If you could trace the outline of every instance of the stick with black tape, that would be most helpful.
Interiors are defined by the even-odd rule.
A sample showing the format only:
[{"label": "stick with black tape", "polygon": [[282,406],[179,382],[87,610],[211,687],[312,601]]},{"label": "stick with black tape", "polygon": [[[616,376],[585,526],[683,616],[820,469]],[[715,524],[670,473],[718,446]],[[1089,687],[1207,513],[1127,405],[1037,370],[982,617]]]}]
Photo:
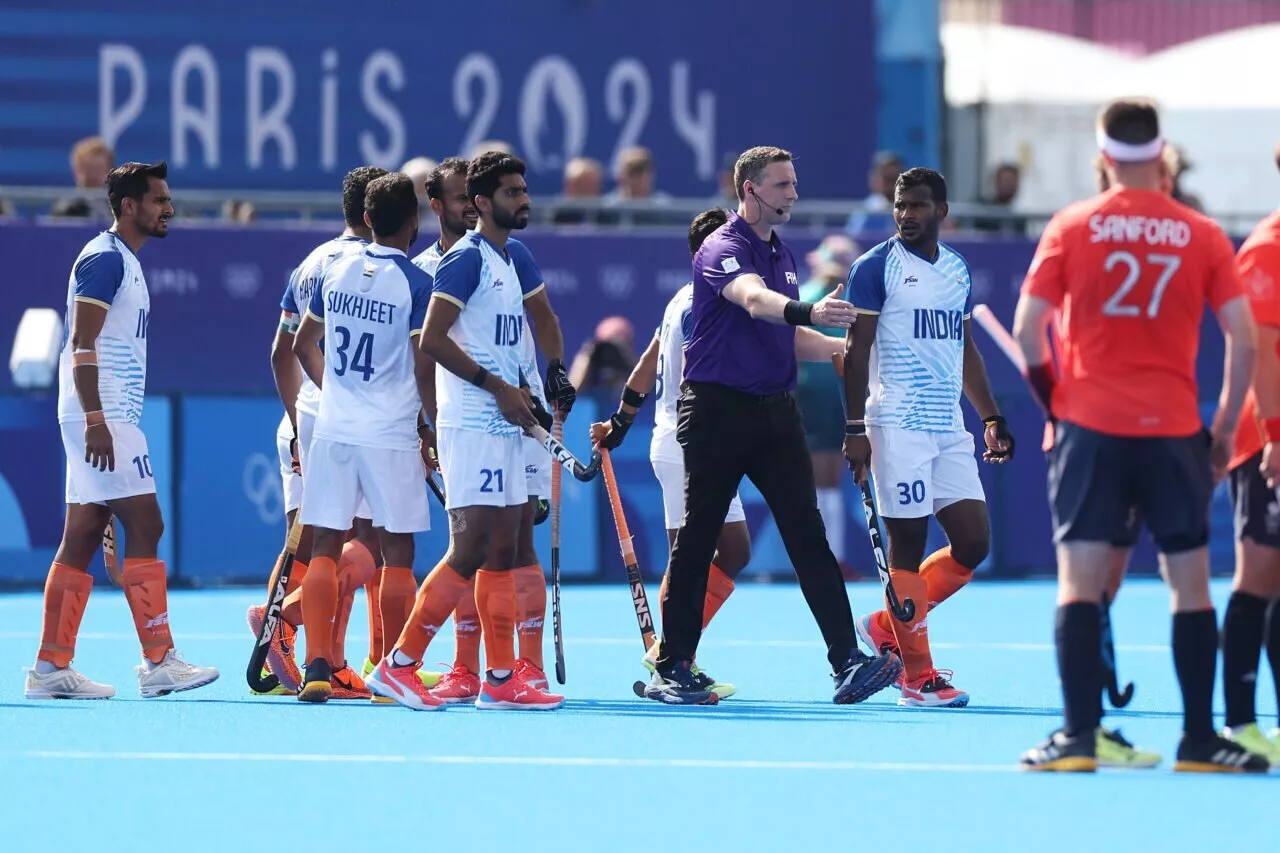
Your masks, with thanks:
[{"label": "stick with black tape", "polygon": [[[562,471],[560,465],[552,467],[551,474],[550,537],[553,632],[555,655],[555,672],[558,684],[564,685],[566,681],[566,672],[560,599],[560,532]],[[554,441],[559,442],[563,434],[563,423],[558,409],[553,422]]]},{"label": "stick with black tape", "polygon": [[265,616],[246,670],[246,678],[251,691],[262,694],[269,693],[280,684],[275,674],[267,673],[264,677],[263,670],[273,637],[280,628],[283,605],[296,554],[302,534],[301,510],[299,509],[289,530],[284,550],[279,557],[273,570],[269,587],[269,596]]},{"label": "stick with black tape", "polygon": [[[580,461],[564,446],[559,438],[550,434],[547,429],[553,428],[550,416],[534,396],[533,409],[540,422],[525,428],[526,434],[538,441],[561,467],[572,474],[578,481],[589,482],[599,474],[602,462],[601,452],[594,448],[589,462],[585,465]],[[555,468],[553,468],[553,492],[555,487]]]},{"label": "stick with black tape", "polygon": [[[904,602],[900,601],[893,584],[887,561],[880,518],[875,504],[871,472],[867,469],[864,481],[860,485],[869,538],[875,559],[880,580],[888,608],[895,618],[904,623],[910,622],[914,617],[916,610],[914,601],[908,599]],[[838,354],[831,357],[832,365],[839,378],[844,378],[843,357]],[[843,394],[841,396],[843,409]]]},{"label": "stick with black tape", "polygon": [[115,586],[123,589],[124,583],[118,555],[119,543],[116,517],[111,513],[104,528],[102,538],[102,544],[105,570],[108,577]]},{"label": "stick with black tape", "polygon": [[[1100,602],[1101,655],[1106,681],[1105,688],[1110,702],[1114,708],[1121,709],[1129,704],[1135,692],[1135,685],[1131,682],[1121,689],[1119,685],[1110,615],[1110,598],[1104,593]],[[1027,375],[1026,362],[1015,338],[1002,324],[986,304],[974,305],[971,317],[990,335],[996,345],[1025,379]],[[1053,421],[1049,420],[1046,427],[1045,450],[1052,446]],[[1046,401],[1041,401],[1033,388],[1033,398],[1043,405]]]}]

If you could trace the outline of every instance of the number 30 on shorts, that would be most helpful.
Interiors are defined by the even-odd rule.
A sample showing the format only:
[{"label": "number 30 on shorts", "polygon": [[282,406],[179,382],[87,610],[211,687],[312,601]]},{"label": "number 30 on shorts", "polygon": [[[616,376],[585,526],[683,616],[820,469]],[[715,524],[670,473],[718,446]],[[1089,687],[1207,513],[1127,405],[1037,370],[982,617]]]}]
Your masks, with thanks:
[{"label": "number 30 on shorts", "polygon": [[896,484],[899,494],[898,504],[902,505],[907,505],[913,503],[923,503],[925,496],[925,485],[923,480],[917,480],[910,483],[904,482],[900,482]]}]

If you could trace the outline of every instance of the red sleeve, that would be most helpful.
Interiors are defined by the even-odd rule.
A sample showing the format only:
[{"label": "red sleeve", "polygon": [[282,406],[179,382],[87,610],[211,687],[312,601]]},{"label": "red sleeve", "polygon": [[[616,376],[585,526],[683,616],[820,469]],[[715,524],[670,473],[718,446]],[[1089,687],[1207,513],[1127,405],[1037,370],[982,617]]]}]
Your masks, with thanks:
[{"label": "red sleeve", "polygon": [[1066,291],[1065,242],[1062,223],[1058,215],[1051,219],[1041,237],[1035,254],[1022,287],[1022,294],[1038,297],[1056,307],[1061,305]]},{"label": "red sleeve", "polygon": [[1255,320],[1259,324],[1280,327],[1280,295],[1277,291],[1277,286],[1280,282],[1280,246],[1275,243],[1256,243],[1243,249],[1236,263],[1240,284],[1249,299]]},{"label": "red sleeve", "polygon": [[1211,227],[1211,241],[1210,245],[1211,259],[1210,271],[1211,278],[1206,296],[1212,310],[1216,312],[1227,302],[1236,297],[1244,295],[1231,241],[1216,224]]}]

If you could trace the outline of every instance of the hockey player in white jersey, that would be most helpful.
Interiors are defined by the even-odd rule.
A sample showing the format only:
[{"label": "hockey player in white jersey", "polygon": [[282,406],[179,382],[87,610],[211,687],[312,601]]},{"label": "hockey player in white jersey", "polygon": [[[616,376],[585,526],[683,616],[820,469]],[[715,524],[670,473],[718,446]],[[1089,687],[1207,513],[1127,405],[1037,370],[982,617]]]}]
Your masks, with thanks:
[{"label": "hockey player in white jersey", "polygon": [[[915,602],[915,616],[905,625],[883,610],[856,620],[857,633],[873,654],[899,653],[904,664],[899,704],[916,707],[965,707],[970,697],[950,684],[950,672],[934,669],[928,640],[927,613],[966,584],[989,551],[989,521],[975,457],[973,436],[966,430],[959,405],[962,391],[984,422],[984,460],[995,463],[1011,459],[1015,443],[994,401],[983,362],[971,335],[972,284],[968,264],[957,252],[937,240],[947,210],[946,180],[934,170],[914,167],[900,175],[895,188],[894,217],[899,234],[871,249],[853,264],[846,287],[846,297],[859,316],[848,332],[843,372],[847,419],[844,452],[856,481],[864,483],[869,466],[879,511],[886,527],[890,573],[898,598]],[[924,559],[930,515],[935,516],[951,544]]]},{"label": "hockey player in white jersey", "polygon": [[407,252],[418,232],[418,205],[411,178],[396,172],[368,183],[363,213],[375,240],[363,253],[342,258],[330,267],[315,290],[295,340],[295,349],[307,373],[322,391],[305,474],[301,521],[314,527],[312,559],[303,588],[303,619],[306,627],[307,671],[298,699],[315,702],[328,700],[335,661],[331,626],[339,599],[366,580],[350,576],[359,569],[338,564],[343,541],[362,497],[368,504],[387,567],[412,570],[415,533],[429,529],[425,460],[418,441],[420,413],[434,406],[432,364],[416,345],[430,295],[431,277],[408,261]]},{"label": "hockey player in white jersey", "polygon": [[92,238],[77,257],[68,284],[65,338],[59,365],[58,419],[67,460],[65,528],[46,583],[41,642],[34,667],[27,671],[25,693],[27,699],[100,699],[113,697],[115,688],[88,679],[70,667],[92,582],[87,570],[112,513],[124,527],[123,587],[142,647],[143,662],[137,667],[139,695],[148,698],[200,687],[218,679],[217,669],[186,664],[175,652],[169,626],[166,565],[158,557],[158,545],[164,527],[146,438],[139,426],[144,402],[150,310],[149,293],[137,253],[150,237],[164,238],[174,212],[167,182],[167,164],[129,162],[110,171],[106,190],[115,221],[111,229]]}]

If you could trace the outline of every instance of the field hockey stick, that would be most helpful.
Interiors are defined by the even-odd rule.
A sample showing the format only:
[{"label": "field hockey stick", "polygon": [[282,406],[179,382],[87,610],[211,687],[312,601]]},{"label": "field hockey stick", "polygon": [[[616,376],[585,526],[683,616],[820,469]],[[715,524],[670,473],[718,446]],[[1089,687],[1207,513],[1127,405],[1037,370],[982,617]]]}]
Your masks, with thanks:
[{"label": "field hockey stick", "polygon": [[860,484],[869,537],[887,604],[894,617],[904,624],[912,620],[916,612],[915,602],[910,599],[900,603],[891,578],[884,549],[880,518],[875,504],[871,472],[867,470],[865,480]]},{"label": "field hockey stick", "polygon": [[[916,613],[915,603],[910,598],[901,603],[894,587],[887,563],[879,514],[875,504],[871,471],[867,470],[865,479],[860,485],[869,538],[875,559],[880,580],[888,608],[895,618],[904,623],[910,622]],[[842,354],[832,355],[831,363],[838,377],[843,380],[844,374],[844,363]],[[844,409],[843,392],[841,394],[842,411]]]},{"label": "field hockey stick", "polygon": [[108,577],[115,586],[123,589],[123,578],[118,555],[118,541],[116,516],[110,514],[102,534],[102,544],[105,570]]},{"label": "field hockey stick", "polygon": [[1102,661],[1107,680],[1105,685],[1109,701],[1113,708],[1122,709],[1130,703],[1135,691],[1135,685],[1131,682],[1126,685],[1122,691],[1119,687],[1115,661],[1115,651],[1109,611],[1110,604],[1108,594],[1104,591],[1100,601],[1101,653]]},{"label": "field hockey stick", "polygon": [[[555,658],[555,672],[558,683],[563,685],[566,681],[566,671],[560,598],[560,532],[562,471],[560,466],[554,466],[551,471],[551,496],[550,517],[552,609]],[[561,413],[557,409],[553,422],[554,440],[558,442],[563,434],[563,425]]]},{"label": "field hockey stick", "polygon": [[279,683],[277,677],[269,672],[264,678],[262,672],[272,640],[278,629],[287,588],[294,562],[295,555],[302,535],[301,509],[299,509],[289,530],[284,550],[278,558],[269,587],[269,597],[265,617],[246,671],[246,678],[250,689],[257,693],[270,693]]},{"label": "field hockey stick", "polygon": [[636,617],[645,650],[650,649],[656,640],[656,632],[645,589],[635,552],[632,537],[625,516],[609,452],[605,449],[602,453],[602,467],[605,483],[633,602]]},{"label": "field hockey stick", "polygon": [[[1108,596],[1104,592],[1100,605],[1101,657],[1107,681],[1106,689],[1110,703],[1117,709],[1125,707],[1131,700],[1136,687],[1131,681],[1123,690],[1120,689],[1116,667],[1113,634],[1110,619]],[[1026,376],[1025,359],[1013,336],[1000,322],[988,306],[981,304],[974,306],[971,316],[990,336],[999,348],[1019,372]],[[1033,393],[1033,398],[1040,402],[1037,395]]]},{"label": "field hockey stick", "polygon": [[601,455],[599,450],[593,450],[589,463],[584,465],[566,448],[558,438],[549,434],[541,425],[536,424],[526,428],[528,434],[540,443],[560,466],[571,473],[578,481],[589,482],[598,475],[601,465]]}]

